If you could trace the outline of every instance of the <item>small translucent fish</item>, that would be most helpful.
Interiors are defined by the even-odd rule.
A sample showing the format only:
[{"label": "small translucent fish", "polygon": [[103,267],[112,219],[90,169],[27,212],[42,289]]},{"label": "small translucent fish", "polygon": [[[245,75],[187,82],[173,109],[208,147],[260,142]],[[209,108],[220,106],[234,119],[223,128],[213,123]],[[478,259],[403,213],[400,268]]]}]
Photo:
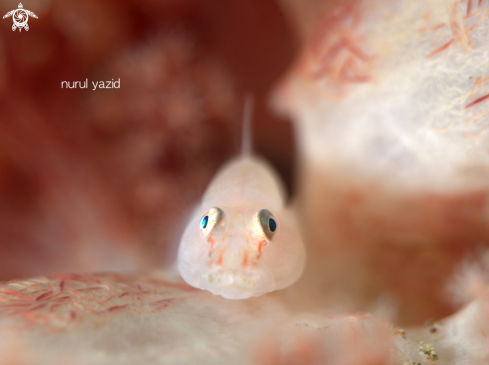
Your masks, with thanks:
[{"label": "small translucent fish", "polygon": [[305,263],[305,251],[297,220],[291,208],[285,205],[285,194],[282,182],[269,164],[251,154],[250,129],[251,99],[247,98],[243,127],[243,150],[241,155],[223,166],[211,182],[204,195],[201,204],[195,211],[181,239],[178,256],[178,270],[185,281],[192,286],[220,295],[228,299],[244,299],[287,287],[296,281],[302,274]]}]

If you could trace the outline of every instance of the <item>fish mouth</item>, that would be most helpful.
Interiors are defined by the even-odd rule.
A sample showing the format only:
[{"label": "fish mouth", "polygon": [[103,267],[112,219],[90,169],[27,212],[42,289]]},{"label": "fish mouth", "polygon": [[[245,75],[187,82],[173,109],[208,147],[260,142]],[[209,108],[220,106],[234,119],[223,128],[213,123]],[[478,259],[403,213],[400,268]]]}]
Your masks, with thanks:
[{"label": "fish mouth", "polygon": [[258,296],[275,290],[275,283],[273,275],[268,268],[263,267],[252,271],[236,269],[220,269],[207,273],[201,274],[201,281],[199,287],[209,291],[216,295],[220,295],[228,299],[245,299],[254,296]]}]

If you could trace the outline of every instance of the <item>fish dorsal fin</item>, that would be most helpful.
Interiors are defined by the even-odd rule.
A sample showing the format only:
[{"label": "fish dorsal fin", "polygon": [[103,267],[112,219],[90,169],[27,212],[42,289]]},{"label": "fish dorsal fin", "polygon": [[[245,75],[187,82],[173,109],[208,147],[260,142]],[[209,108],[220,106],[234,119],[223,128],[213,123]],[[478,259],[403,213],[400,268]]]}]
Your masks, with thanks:
[{"label": "fish dorsal fin", "polygon": [[246,94],[244,100],[243,116],[242,125],[242,130],[241,153],[242,157],[249,157],[252,153],[252,117],[254,104],[254,100],[252,94]]}]

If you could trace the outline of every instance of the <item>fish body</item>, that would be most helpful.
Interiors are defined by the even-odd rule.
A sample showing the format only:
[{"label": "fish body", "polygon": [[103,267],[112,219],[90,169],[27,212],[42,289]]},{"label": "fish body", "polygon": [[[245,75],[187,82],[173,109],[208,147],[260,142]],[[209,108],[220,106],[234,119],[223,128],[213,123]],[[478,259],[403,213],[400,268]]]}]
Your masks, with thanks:
[{"label": "fish body", "polygon": [[257,157],[246,154],[232,160],[222,167],[211,182],[184,233],[180,245],[177,263],[179,271],[184,280],[192,286],[206,290],[229,299],[244,299],[287,287],[297,280],[302,273],[305,263],[305,250],[297,221],[292,208],[285,206],[285,190],[279,177],[268,163]]}]

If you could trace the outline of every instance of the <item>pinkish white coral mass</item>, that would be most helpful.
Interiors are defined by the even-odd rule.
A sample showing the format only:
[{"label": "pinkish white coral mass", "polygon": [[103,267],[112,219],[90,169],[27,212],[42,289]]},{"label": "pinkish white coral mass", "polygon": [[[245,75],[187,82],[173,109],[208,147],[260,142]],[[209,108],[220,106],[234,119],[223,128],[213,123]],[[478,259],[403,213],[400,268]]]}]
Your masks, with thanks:
[{"label": "pinkish white coral mass", "polygon": [[316,299],[309,301],[326,305],[339,300],[350,308],[365,309],[384,296],[395,303],[402,321],[413,323],[448,314],[453,310],[448,303],[445,288],[461,258],[474,252],[476,247],[485,247],[489,238],[487,201],[489,164],[487,129],[488,88],[487,51],[489,22],[487,1],[404,1],[341,1],[328,3],[317,27],[288,73],[281,80],[274,96],[274,106],[292,117],[296,127],[300,154],[299,203],[311,258],[297,296],[302,298],[312,291]]}]

